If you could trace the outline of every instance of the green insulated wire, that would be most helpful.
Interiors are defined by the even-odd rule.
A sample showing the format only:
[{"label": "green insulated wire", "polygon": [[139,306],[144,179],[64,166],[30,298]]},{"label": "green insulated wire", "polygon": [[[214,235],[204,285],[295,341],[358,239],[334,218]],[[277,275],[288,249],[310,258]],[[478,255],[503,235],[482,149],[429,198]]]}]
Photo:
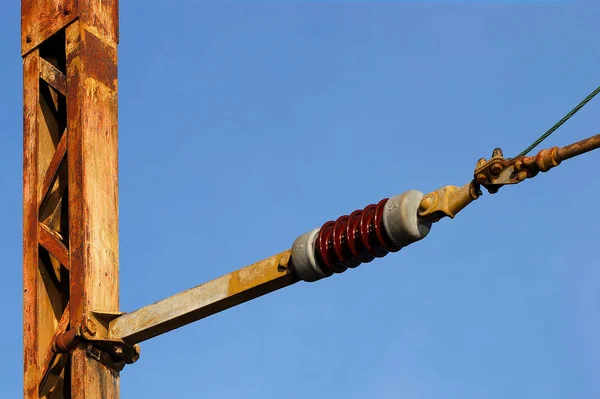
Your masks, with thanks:
[{"label": "green insulated wire", "polygon": [[527,154],[560,127],[585,105],[594,97],[600,92],[600,86],[597,88],[584,99],[574,108],[552,127],[529,146],[517,156],[522,156]]}]

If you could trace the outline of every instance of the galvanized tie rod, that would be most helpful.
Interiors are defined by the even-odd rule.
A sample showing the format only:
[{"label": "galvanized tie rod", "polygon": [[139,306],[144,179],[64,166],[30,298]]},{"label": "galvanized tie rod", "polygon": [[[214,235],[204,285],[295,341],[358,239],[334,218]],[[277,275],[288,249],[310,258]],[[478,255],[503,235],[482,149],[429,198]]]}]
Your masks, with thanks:
[{"label": "galvanized tie rod", "polygon": [[303,235],[296,239],[291,249],[150,305],[126,314],[104,315],[99,311],[87,315],[88,320],[94,320],[98,331],[92,339],[121,348],[125,345],[139,350],[135,344],[300,281],[312,282],[340,273],[396,251],[426,237],[434,223],[446,216],[452,218],[482,194],[480,187],[484,187],[491,193],[496,193],[503,185],[519,183],[551,169],[565,160],[600,147],[600,134],[562,148],[556,147],[540,151],[536,156],[521,156],[505,160],[500,149],[494,150],[492,158],[478,160],[472,181],[462,187],[446,186],[426,195],[416,190],[412,190],[341,217]]}]

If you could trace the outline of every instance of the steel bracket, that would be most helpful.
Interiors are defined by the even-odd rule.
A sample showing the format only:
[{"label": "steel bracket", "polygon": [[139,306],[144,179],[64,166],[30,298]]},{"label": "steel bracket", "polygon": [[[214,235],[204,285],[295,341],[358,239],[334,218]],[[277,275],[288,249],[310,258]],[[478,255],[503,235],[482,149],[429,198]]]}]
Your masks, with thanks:
[{"label": "steel bracket", "polygon": [[109,324],[113,320],[123,314],[119,312],[107,312],[91,311],[84,318],[84,322],[58,335],[53,345],[53,351],[56,353],[68,353],[72,351],[81,344],[86,344],[86,352],[87,356],[96,360],[108,367],[116,371],[121,371],[126,364],[132,364],[138,360],[140,348],[137,344],[131,344],[119,338],[111,338],[109,335]]},{"label": "steel bracket", "polygon": [[124,368],[125,364],[131,364],[135,362],[139,359],[140,347],[136,344],[133,345],[119,338],[111,338],[109,335],[109,323],[124,313],[118,312],[112,312],[92,311],[87,314],[85,318],[85,323],[81,327],[81,338],[88,343],[86,350],[88,357],[92,358],[110,368],[120,371]]}]

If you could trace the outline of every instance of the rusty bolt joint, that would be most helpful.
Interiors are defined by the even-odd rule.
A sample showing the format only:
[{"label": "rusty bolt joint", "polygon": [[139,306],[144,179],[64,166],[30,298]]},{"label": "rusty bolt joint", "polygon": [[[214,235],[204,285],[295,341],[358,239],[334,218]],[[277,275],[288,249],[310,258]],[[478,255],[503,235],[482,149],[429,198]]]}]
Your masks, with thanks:
[{"label": "rusty bolt joint", "polygon": [[521,156],[511,159],[504,158],[500,150],[496,149],[489,160],[481,159],[478,162],[474,174],[474,181],[486,188],[490,194],[494,194],[503,186],[509,184],[517,184],[527,179],[535,177],[539,172],[546,172],[560,164],[561,160],[559,156],[559,147],[553,147],[553,148],[541,150],[536,156]]},{"label": "rusty bolt joint", "polygon": [[58,335],[55,340],[52,347],[55,353],[69,353],[76,348],[80,341],[80,333],[76,327]]},{"label": "rusty bolt joint", "polygon": [[83,325],[78,326],[58,335],[53,343],[52,348],[55,353],[69,353],[76,349],[81,343],[87,343],[86,352],[88,356],[117,371],[121,371],[125,364],[131,364],[135,362],[139,359],[140,351],[139,345],[132,345],[120,339],[114,339],[102,337],[98,330],[96,323],[91,318],[87,318]]}]

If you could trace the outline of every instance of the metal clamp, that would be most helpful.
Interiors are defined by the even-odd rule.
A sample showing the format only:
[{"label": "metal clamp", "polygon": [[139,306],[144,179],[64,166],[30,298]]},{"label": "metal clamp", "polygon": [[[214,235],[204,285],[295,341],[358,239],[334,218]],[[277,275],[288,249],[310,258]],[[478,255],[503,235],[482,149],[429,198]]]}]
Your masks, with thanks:
[{"label": "metal clamp", "polygon": [[115,338],[110,338],[108,332],[109,322],[123,314],[119,312],[104,312],[92,311],[84,318],[85,322],[57,336],[53,349],[56,353],[67,353],[72,351],[81,343],[87,344],[86,349],[87,356],[96,360],[108,367],[116,371],[121,371],[126,364],[131,364],[135,362],[139,359],[140,347],[136,344],[133,345],[121,339]]},{"label": "metal clamp", "polygon": [[474,179],[468,184],[460,188],[453,186],[446,186],[426,195],[421,201],[419,207],[419,216],[434,223],[446,216],[453,218],[456,214],[481,195],[480,185],[485,187],[490,194],[496,193],[502,186],[510,184],[517,184],[529,178],[533,178],[540,172],[546,172],[555,167],[565,160],[596,149],[600,148],[600,135],[596,135],[561,148],[557,147],[540,150],[536,156],[520,156],[510,159],[504,158],[502,150],[498,147],[494,150],[490,159],[480,158],[474,172]]},{"label": "metal clamp", "polygon": [[504,158],[501,148],[496,148],[493,152],[492,157],[488,160],[483,158],[478,161],[474,176],[475,181],[487,189],[490,194],[496,193],[503,185],[520,183],[526,179],[535,177],[540,172],[546,172],[560,164],[561,160],[558,147],[541,150],[536,156],[521,156],[511,159]]},{"label": "metal clamp", "polygon": [[418,213],[419,217],[434,223],[446,216],[452,218],[469,204],[478,198],[482,194],[478,183],[473,181],[461,187],[451,186],[445,186],[424,196],[420,203]]}]

